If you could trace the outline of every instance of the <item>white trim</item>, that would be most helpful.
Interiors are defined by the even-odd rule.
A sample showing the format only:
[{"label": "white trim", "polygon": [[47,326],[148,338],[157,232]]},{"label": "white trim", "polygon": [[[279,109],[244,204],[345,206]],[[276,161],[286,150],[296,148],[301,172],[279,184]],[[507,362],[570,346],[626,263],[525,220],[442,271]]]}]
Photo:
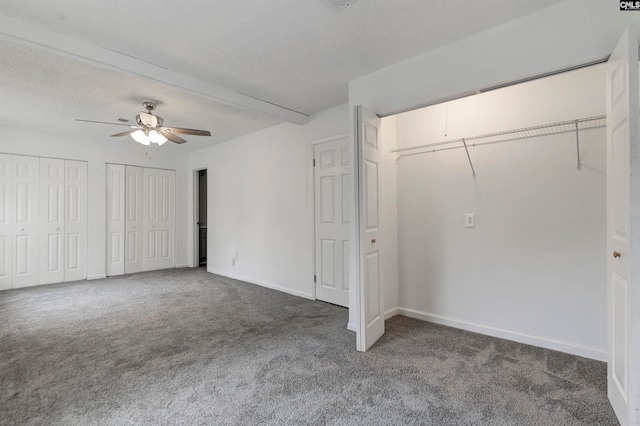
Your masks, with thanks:
[{"label": "white trim", "polygon": [[103,279],[107,278],[107,275],[105,274],[95,274],[93,275],[89,275],[87,276],[87,280],[90,280]]},{"label": "white trim", "polygon": [[37,47],[56,54],[68,57],[103,68],[114,70],[138,77],[156,83],[190,92],[229,105],[270,115],[285,121],[305,125],[308,121],[308,115],[282,106],[221,87],[171,70],[158,65],[63,34],[0,14],[0,35],[13,41]]},{"label": "white trim", "polygon": [[385,320],[387,320],[399,314],[399,308],[397,307],[395,307],[385,311],[384,316]]},{"label": "white trim", "polygon": [[313,145],[322,143],[329,142],[336,140],[344,139],[349,137],[349,133],[343,133],[345,134],[341,134],[333,136],[316,139],[312,140],[311,143]]},{"label": "white trim", "polygon": [[355,332],[357,332],[357,325],[354,323],[349,322],[347,325],[347,329],[350,331]]},{"label": "white trim", "polygon": [[300,297],[311,300],[314,300],[310,293],[303,292],[285,287],[277,284],[244,276],[233,276],[226,271],[214,270],[208,270],[207,272],[211,273],[225,277],[241,281],[286,293],[295,296]]},{"label": "white trim", "polygon": [[175,269],[182,268],[191,268],[191,266],[190,265],[186,263],[181,263],[183,264],[177,264],[175,267]]},{"label": "white trim", "polygon": [[397,313],[408,317],[435,323],[473,332],[526,344],[563,352],[596,360],[606,362],[607,358],[607,352],[591,348],[583,347],[570,343],[542,337],[529,335],[460,320],[407,308],[397,307]]}]

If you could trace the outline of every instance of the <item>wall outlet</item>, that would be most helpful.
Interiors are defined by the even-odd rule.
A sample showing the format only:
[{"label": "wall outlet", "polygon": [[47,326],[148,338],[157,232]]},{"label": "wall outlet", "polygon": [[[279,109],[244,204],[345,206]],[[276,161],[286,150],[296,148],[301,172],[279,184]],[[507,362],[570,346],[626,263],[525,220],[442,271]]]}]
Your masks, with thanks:
[{"label": "wall outlet", "polygon": [[231,260],[231,265],[234,266],[235,266],[236,262],[236,260],[237,259],[233,258]]},{"label": "wall outlet", "polygon": [[236,251],[235,254],[235,259],[237,260],[239,256],[239,252]]},{"label": "wall outlet", "polygon": [[469,213],[471,214],[466,214],[466,226],[467,228],[471,228],[475,227],[475,213]]}]

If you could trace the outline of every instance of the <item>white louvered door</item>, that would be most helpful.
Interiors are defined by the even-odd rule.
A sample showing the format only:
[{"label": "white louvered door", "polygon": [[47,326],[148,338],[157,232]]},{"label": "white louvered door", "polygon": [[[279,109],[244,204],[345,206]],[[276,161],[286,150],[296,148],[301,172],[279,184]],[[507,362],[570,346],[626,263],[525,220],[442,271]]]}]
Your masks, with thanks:
[{"label": "white louvered door", "polygon": [[64,225],[65,221],[64,214],[65,176],[64,165],[65,161],[60,159],[40,158],[40,231],[39,244],[40,260],[39,264],[40,270],[39,284],[55,283],[64,281]]},{"label": "white louvered door", "polygon": [[65,218],[64,229],[64,281],[82,280],[87,278],[87,239],[88,230],[87,163],[82,161],[65,160],[65,207],[64,212]]},{"label": "white louvered door", "polygon": [[143,241],[143,168],[132,166],[126,166],[126,190],[125,213],[125,261],[124,272],[127,274],[143,271],[143,257],[142,253]]},{"label": "white louvered door", "polygon": [[13,262],[13,288],[37,285],[39,281],[38,253],[39,203],[39,157],[13,156],[13,224],[12,228],[13,242],[12,252]]},{"label": "white louvered door", "polygon": [[13,210],[12,206],[13,194],[12,176],[13,174],[13,160],[11,155],[4,154],[0,154],[0,290],[9,289],[12,287],[13,266],[12,256],[13,246],[12,240]]}]

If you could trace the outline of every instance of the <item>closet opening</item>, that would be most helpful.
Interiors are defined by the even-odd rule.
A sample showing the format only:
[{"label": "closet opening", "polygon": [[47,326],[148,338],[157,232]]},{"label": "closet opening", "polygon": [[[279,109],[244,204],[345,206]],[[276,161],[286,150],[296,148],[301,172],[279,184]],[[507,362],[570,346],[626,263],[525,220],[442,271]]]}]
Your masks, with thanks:
[{"label": "closet opening", "polygon": [[550,349],[606,361],[607,347],[607,264],[603,254],[606,247],[606,64],[598,64],[382,118],[380,137],[383,157],[380,201],[383,238],[381,269],[386,318],[399,314]]},{"label": "closet opening", "polygon": [[196,227],[195,228],[195,265],[202,267],[206,267],[207,261],[207,169],[201,169],[195,171],[194,181],[195,179],[195,207],[194,205]]}]

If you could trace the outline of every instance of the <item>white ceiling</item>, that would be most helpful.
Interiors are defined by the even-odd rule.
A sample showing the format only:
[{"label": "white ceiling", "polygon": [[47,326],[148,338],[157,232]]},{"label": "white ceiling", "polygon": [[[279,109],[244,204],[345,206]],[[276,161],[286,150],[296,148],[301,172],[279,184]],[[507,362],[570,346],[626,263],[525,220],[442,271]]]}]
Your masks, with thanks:
[{"label": "white ceiling", "polygon": [[[178,75],[223,88],[308,115],[347,102],[348,82],[352,79],[560,2],[553,0],[359,0],[336,14],[321,0],[235,0],[231,1],[109,0],[66,0],[46,1],[24,0],[18,2],[0,1],[0,15],[75,39],[149,63]],[[157,113],[165,118],[166,125],[212,130],[213,138],[189,137],[184,149],[195,149],[280,123],[281,118],[219,102],[209,96],[203,96],[90,63],[77,61],[67,55],[19,42],[16,34],[5,31],[0,41],[0,91],[3,101],[0,106],[0,124],[37,126],[54,131],[85,135],[115,133],[119,128],[73,122],[76,117],[110,122],[120,117],[132,119],[139,110],[143,99],[160,100]]]}]

